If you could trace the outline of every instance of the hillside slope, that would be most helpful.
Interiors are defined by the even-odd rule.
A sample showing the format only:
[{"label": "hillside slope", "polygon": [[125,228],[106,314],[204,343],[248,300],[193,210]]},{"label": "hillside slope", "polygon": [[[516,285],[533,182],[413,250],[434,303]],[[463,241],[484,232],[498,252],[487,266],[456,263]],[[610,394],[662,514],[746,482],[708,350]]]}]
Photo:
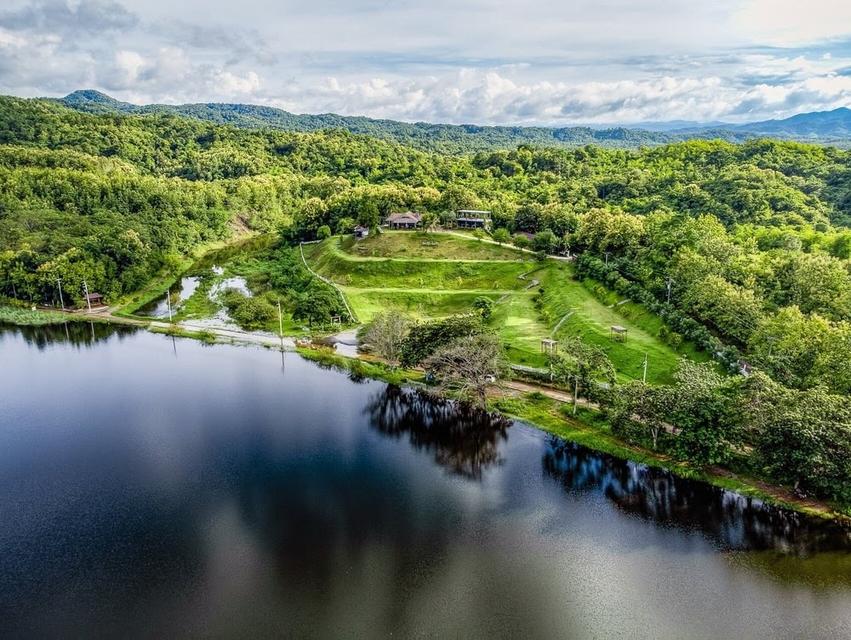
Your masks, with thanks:
[{"label": "hillside slope", "polygon": [[[349,238],[331,238],[321,243],[303,247],[311,268],[340,286],[361,321],[366,323],[377,314],[387,310],[397,310],[422,321],[470,312],[477,297],[486,297],[494,303],[490,324],[503,337],[513,363],[539,367],[546,366],[546,358],[541,352],[541,339],[580,336],[586,341],[600,346],[611,357],[621,379],[641,378],[645,355],[649,360],[648,381],[657,383],[668,382],[681,356],[705,361],[706,356],[686,344],[675,350],[658,338],[663,322],[636,304],[602,299],[607,293],[601,288],[596,292],[574,279],[571,264],[551,260],[541,262],[511,247],[495,245],[444,233],[403,232],[387,232],[356,242]],[[610,327],[615,324],[628,328],[628,339],[622,342],[612,338]]]},{"label": "hillside slope", "polygon": [[397,141],[418,148],[455,153],[461,153],[513,148],[519,145],[573,147],[591,144],[607,147],[624,148],[663,144],[688,139],[722,139],[733,142],[768,136],[784,139],[828,143],[846,146],[851,142],[851,110],[843,108],[832,111],[799,114],[790,118],[737,125],[727,124],[696,125],[685,127],[657,123],[651,128],[614,126],[605,128],[594,128],[583,126],[562,127],[457,125],[420,122],[412,123],[358,116],[343,116],[335,114],[296,114],[272,107],[246,104],[202,103],[175,105],[138,105],[119,101],[96,90],[78,90],[57,101],[76,110],[92,113],[169,114],[244,128],[267,128],[303,132],[336,129]]}]

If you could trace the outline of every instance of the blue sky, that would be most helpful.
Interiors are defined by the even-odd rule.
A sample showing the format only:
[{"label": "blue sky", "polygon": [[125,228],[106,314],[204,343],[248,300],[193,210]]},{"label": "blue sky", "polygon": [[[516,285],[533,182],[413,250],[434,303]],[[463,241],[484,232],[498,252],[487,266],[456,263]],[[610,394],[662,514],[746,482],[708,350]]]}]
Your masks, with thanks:
[{"label": "blue sky", "polygon": [[296,2],[284,0],[5,0],[0,11],[0,92],[23,96],[62,95],[78,88],[96,88],[129,102],[246,102],[275,106],[297,112],[329,112],[416,121],[492,124],[630,123],[665,120],[750,121],[851,105],[851,2],[835,0],[717,0],[711,3],[676,0],[547,0],[505,1],[319,0]]}]

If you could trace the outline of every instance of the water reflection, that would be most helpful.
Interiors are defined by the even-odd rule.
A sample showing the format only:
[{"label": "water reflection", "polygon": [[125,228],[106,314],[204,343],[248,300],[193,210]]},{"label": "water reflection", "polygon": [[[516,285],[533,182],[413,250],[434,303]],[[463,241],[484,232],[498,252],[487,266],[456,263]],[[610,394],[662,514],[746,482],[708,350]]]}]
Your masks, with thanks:
[{"label": "water reflection", "polygon": [[104,322],[84,322],[74,321],[60,324],[33,326],[13,326],[0,324],[0,333],[4,330],[15,331],[20,334],[28,345],[36,347],[40,352],[50,346],[58,343],[72,345],[76,347],[89,347],[108,341],[115,335],[119,340],[136,332],[137,328],[126,325],[117,325]]},{"label": "water reflection", "polygon": [[165,293],[139,308],[135,313],[139,315],[157,318],[167,318],[169,314],[169,305],[175,314],[178,307],[192,296],[201,284],[202,278],[199,276],[187,276],[182,278],[177,286],[170,289]]},{"label": "water reflection", "polygon": [[549,436],[542,461],[545,473],[558,482],[569,492],[592,492],[601,494],[625,512],[665,525],[700,531],[724,550],[770,550],[799,555],[807,555],[822,551],[846,549],[851,545],[851,530],[836,523],[823,522],[700,482],[680,478],[664,470],[598,453],[580,445]]},{"label": "water reflection", "polygon": [[257,537],[279,576],[298,576],[298,584],[291,587],[302,595],[290,594],[290,598],[304,597],[304,590],[322,594],[340,582],[341,567],[361,566],[374,560],[377,550],[381,548],[382,564],[390,573],[385,577],[397,583],[395,591],[403,590],[412,573],[443,556],[452,537],[452,513],[430,513],[428,518],[421,517],[422,506],[409,499],[410,477],[381,466],[369,455],[342,460],[332,446],[326,453],[292,457],[270,454],[271,447],[258,442],[247,456],[238,460],[237,492],[241,525]]},{"label": "water reflection", "polygon": [[434,460],[443,467],[456,474],[473,479],[481,479],[483,471],[490,467],[501,463],[500,444],[508,439],[507,432],[511,422],[498,414],[484,412],[472,406],[430,396],[420,391],[390,385],[382,392],[374,395],[367,404],[366,411],[371,419],[371,426],[383,434],[398,438],[406,434],[410,443],[416,448],[434,452]]},{"label": "water reflection", "polygon": [[[79,349],[71,339],[88,346],[89,324],[40,329],[0,329],[0,357],[10,372],[0,390],[0,637],[336,637],[591,638],[851,638],[851,549],[801,558],[775,549],[829,548],[836,536],[803,518],[569,444],[530,428],[448,402],[371,380],[354,386],[342,372],[324,370],[293,354],[286,354],[287,375],[280,378],[284,355],[258,349],[202,343],[96,324],[95,329],[116,338]],[[54,346],[43,354],[31,347],[47,335]],[[771,550],[717,553],[723,547]]]}]

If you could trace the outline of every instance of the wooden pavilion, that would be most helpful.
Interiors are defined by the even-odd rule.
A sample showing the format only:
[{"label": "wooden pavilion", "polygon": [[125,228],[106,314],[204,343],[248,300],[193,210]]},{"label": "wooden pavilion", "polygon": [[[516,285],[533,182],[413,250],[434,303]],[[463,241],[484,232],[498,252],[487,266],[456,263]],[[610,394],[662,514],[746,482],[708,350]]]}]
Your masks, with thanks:
[{"label": "wooden pavilion", "polygon": [[611,334],[614,339],[622,342],[626,341],[628,332],[627,328],[620,325],[611,325]]}]

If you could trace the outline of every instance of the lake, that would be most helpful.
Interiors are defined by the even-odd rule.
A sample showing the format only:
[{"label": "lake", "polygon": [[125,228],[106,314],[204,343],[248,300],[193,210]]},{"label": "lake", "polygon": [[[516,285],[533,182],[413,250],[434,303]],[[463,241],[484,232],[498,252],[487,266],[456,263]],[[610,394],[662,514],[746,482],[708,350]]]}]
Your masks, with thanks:
[{"label": "lake", "polygon": [[297,356],[251,347],[216,345],[102,325],[77,324],[45,328],[0,328],[0,637],[244,637],[659,638],[851,638],[851,534],[842,526],[811,519],[564,442],[534,428],[428,398],[416,392],[322,368]]}]

